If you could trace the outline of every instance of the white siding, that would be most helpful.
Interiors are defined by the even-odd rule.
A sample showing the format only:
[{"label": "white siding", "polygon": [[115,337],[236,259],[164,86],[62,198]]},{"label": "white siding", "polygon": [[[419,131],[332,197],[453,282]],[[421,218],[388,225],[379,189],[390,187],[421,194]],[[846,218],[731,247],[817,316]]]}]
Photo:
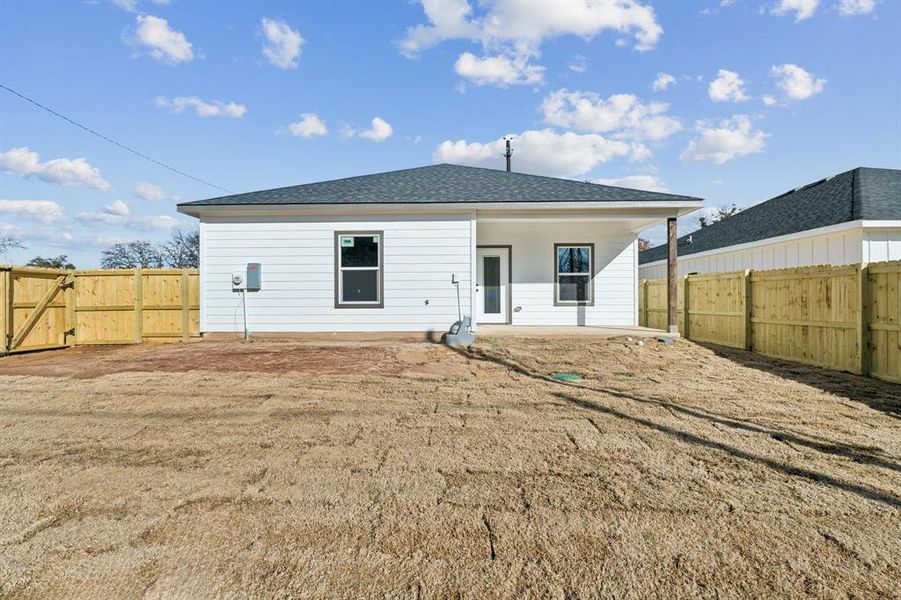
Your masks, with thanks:
[{"label": "white siding", "polygon": [[[473,262],[472,214],[455,215],[340,217],[206,218],[201,224],[201,327],[204,332],[242,332],[241,295],[231,291],[231,272],[244,268],[248,261],[262,264],[262,291],[247,294],[248,327],[252,332],[445,331],[457,318],[457,292],[450,275],[456,274],[460,282],[460,296],[464,314],[470,314],[470,275]],[[384,308],[335,309],[334,304],[334,231],[384,231]]]},{"label": "white siding", "polygon": [[[636,324],[637,288],[635,261],[636,235],[623,225],[609,222],[477,222],[477,245],[512,245],[512,325],[619,325],[630,326]],[[581,243],[592,242],[595,246],[594,307],[554,306],[554,243]]]},{"label": "white siding", "polygon": [[[690,273],[722,272],[747,269],[764,270],[831,264],[837,265],[860,263],[864,258],[862,244],[864,236],[861,229],[849,229],[849,230],[772,243],[766,243],[743,249],[735,250],[724,249],[699,256],[690,255],[678,258],[678,275],[686,275]],[[639,279],[653,279],[666,277],[666,263],[639,266]]]},{"label": "white siding", "polygon": [[873,262],[895,260],[901,260],[901,228],[897,229],[866,229],[864,233],[863,248],[863,256],[865,262]]}]

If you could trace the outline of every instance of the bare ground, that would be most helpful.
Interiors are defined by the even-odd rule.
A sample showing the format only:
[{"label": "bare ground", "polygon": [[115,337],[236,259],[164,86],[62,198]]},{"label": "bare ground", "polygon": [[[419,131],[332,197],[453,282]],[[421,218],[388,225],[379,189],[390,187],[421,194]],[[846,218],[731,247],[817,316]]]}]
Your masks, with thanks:
[{"label": "bare ground", "polygon": [[[638,346],[624,340],[519,338],[484,342],[470,355],[427,344],[216,343],[76,349],[0,359],[0,597],[380,596],[403,597],[464,596],[642,597],[725,596],[899,597],[901,589],[901,387],[687,342]],[[545,375],[561,371],[580,373],[585,379],[572,383],[549,382]]]}]

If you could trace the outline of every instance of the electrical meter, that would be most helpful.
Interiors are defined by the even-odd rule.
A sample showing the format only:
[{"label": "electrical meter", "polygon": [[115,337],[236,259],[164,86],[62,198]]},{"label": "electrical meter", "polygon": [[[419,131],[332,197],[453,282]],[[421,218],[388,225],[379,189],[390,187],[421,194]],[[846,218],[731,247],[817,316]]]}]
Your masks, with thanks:
[{"label": "electrical meter", "polygon": [[234,271],[231,276],[232,288],[233,291],[244,291],[253,292],[260,291],[261,287],[261,263],[247,263],[245,269]]}]

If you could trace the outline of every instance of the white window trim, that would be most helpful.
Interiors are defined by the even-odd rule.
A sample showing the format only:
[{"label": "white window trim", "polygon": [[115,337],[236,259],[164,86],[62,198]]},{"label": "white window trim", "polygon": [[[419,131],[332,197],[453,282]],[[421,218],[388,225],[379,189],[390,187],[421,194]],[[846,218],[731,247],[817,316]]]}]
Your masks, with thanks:
[{"label": "white window trim", "polygon": [[[554,306],[594,306],[594,300],[594,243],[554,243]],[[589,252],[589,267],[587,272],[573,273],[561,273],[558,271],[559,267],[559,251],[566,248],[587,248]],[[560,299],[559,277],[588,277],[588,299],[584,301],[572,301]]]},{"label": "white window trim", "polygon": [[[360,308],[374,308],[379,309],[384,308],[384,231],[335,231],[335,309]],[[378,261],[375,267],[344,267],[341,263],[341,241],[342,237],[378,237]],[[345,271],[377,271],[377,301],[343,301],[343,278],[341,274]]]}]

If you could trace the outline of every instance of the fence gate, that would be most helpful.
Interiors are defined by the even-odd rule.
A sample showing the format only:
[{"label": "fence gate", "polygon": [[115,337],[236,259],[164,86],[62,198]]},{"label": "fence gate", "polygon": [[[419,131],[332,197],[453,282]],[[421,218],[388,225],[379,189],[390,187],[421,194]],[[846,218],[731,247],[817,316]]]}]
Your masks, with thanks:
[{"label": "fence gate", "polygon": [[73,271],[22,267],[0,267],[0,304],[3,308],[0,315],[0,350],[4,353],[65,347],[73,343],[72,331],[68,327],[74,281]]}]

